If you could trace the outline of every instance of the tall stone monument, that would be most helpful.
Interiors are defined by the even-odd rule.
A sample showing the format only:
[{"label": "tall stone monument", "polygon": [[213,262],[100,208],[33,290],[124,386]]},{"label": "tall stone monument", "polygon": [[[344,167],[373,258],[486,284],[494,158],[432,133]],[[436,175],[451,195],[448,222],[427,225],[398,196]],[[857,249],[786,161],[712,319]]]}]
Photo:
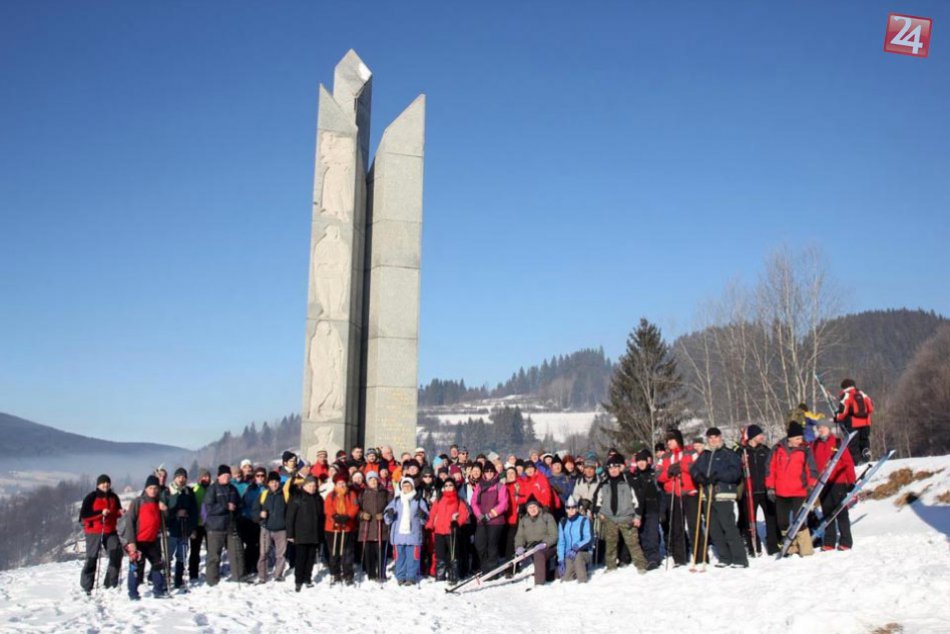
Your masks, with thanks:
[{"label": "tall stone monument", "polygon": [[373,165],[369,165],[369,134],[371,103],[372,73],[352,49],[336,66],[332,94],[320,85],[313,201],[301,436],[301,452],[311,462],[320,448],[332,452],[355,445],[392,446],[396,451],[412,449],[416,434],[419,303],[425,98],[422,94],[385,129]]}]

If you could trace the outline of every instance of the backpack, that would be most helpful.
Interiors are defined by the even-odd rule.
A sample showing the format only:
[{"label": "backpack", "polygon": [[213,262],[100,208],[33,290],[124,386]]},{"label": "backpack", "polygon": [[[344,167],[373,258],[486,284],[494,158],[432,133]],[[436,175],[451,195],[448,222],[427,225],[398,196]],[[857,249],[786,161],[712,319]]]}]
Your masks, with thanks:
[{"label": "backpack", "polygon": [[853,396],[853,407],[852,416],[859,419],[865,419],[873,412],[873,405],[869,397],[859,390],[855,389]]}]

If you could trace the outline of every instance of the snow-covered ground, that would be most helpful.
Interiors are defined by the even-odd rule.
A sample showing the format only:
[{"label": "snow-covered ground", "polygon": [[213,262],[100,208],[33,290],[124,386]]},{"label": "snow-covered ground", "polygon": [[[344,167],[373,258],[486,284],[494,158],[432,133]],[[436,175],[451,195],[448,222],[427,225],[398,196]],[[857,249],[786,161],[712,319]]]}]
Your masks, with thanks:
[{"label": "snow-covered ground", "polygon": [[[123,590],[83,597],[78,586],[81,563],[48,564],[0,574],[0,630],[7,632],[312,632],[421,631],[566,632],[582,629],[591,632],[799,632],[807,634],[830,632],[950,632],[950,504],[950,456],[891,462],[871,485],[885,482],[889,474],[905,467],[916,473],[931,471],[935,474],[909,483],[887,499],[864,501],[851,512],[856,543],[853,552],[816,553],[812,558],[755,559],[748,570],[710,568],[705,574],[690,574],[686,568],[654,571],[642,576],[628,567],[609,574],[598,569],[587,586],[556,583],[531,590],[528,579],[491,584],[452,596],[443,592],[444,585],[425,580],[419,588],[402,588],[391,581],[387,586],[329,587],[323,569],[315,588],[295,594],[292,583],[245,586],[198,587],[189,594],[158,600],[145,593],[143,601],[131,603]],[[909,492],[919,495],[918,502],[896,506],[894,500]]]},{"label": "snow-covered ground", "polygon": [[[564,441],[569,435],[574,433],[587,434],[597,413],[593,411],[586,412],[533,412],[525,413],[534,421],[536,437],[542,438],[549,433],[558,441]],[[480,415],[487,420],[489,413],[484,413],[473,416],[469,413],[450,413],[437,415],[441,423],[454,425],[465,422],[470,418],[476,418]]]}]

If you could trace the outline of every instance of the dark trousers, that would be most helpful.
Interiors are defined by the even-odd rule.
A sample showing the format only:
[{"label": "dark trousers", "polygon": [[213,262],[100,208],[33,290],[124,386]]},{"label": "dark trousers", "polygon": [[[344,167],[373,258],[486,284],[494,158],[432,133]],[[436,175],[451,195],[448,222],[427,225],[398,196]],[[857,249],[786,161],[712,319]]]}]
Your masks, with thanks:
[{"label": "dark trousers", "polygon": [[472,523],[467,523],[458,527],[457,531],[456,556],[459,563],[459,573],[461,577],[465,577],[479,569],[477,552],[474,547],[474,537],[475,529]]},{"label": "dark trousers", "polygon": [[[761,538],[758,534],[758,528],[756,519],[759,509],[762,508],[766,527],[765,538],[766,554],[771,555],[778,554],[780,537],[777,525],[775,504],[769,500],[765,492],[753,494],[752,524],[757,536],[755,552],[761,553],[762,547]],[[749,516],[747,500],[743,499],[740,503],[738,527],[746,544],[749,554],[753,553],[752,539],[748,529]]]},{"label": "dark trousers", "polygon": [[708,519],[710,536],[718,551],[719,559],[721,563],[729,564],[748,565],[748,560],[745,548],[737,526],[733,500],[713,501]]},{"label": "dark trousers", "polygon": [[777,497],[775,503],[777,524],[780,534],[783,538],[789,528],[792,521],[805,501],[805,497]]},{"label": "dark trousers", "polygon": [[122,561],[123,553],[120,541],[116,533],[110,534],[85,534],[86,548],[86,559],[81,575],[81,586],[84,591],[91,592],[94,586],[99,557],[104,553],[108,554],[108,566],[104,581],[104,587],[108,589],[117,586]]},{"label": "dark trousers", "polygon": [[[851,548],[853,543],[849,513],[848,509],[844,509],[837,516],[834,521],[830,522],[826,528],[822,540],[822,545],[826,547],[834,547],[838,545]],[[829,484],[821,495],[821,506],[823,515],[828,518],[839,507],[849,491],[851,485],[843,484]]]},{"label": "dark trousers", "polygon": [[496,566],[498,562],[498,551],[505,525],[503,524],[483,524],[479,523],[475,530],[475,548],[478,554],[480,569],[482,573],[487,572]]},{"label": "dark trousers", "polygon": [[671,554],[676,565],[685,565],[688,561],[686,537],[685,521],[684,517],[686,513],[685,504],[681,496],[675,496],[671,494],[667,494],[667,507],[670,511],[669,528],[669,532],[667,538],[667,547],[668,555]]},{"label": "dark trousers", "polygon": [[296,544],[297,562],[294,570],[295,578],[295,582],[298,586],[312,583],[314,564],[316,560],[318,544],[300,544]]},{"label": "dark trousers", "polygon": [[536,552],[532,555],[533,565],[533,575],[535,585],[542,585],[547,581],[549,572],[551,566],[550,562],[556,557],[557,553],[556,546],[549,546]]},{"label": "dark trousers", "polygon": [[330,549],[329,566],[331,574],[335,580],[344,579],[348,581],[353,579],[354,573],[353,569],[355,542],[355,534],[351,532],[341,531],[327,533]]},{"label": "dark trousers", "polygon": [[451,582],[457,581],[458,577],[458,564],[457,553],[458,543],[457,538],[450,535],[443,535],[435,534],[436,580],[443,580],[447,579]]},{"label": "dark trousers", "polygon": [[248,573],[256,569],[259,557],[260,531],[260,525],[243,516],[238,519],[238,532],[242,542],[244,553],[244,557],[243,572]]},{"label": "dark trousers", "polygon": [[641,524],[638,530],[640,544],[648,564],[654,566],[659,565],[661,561],[660,542],[660,533],[659,512],[652,510],[648,510],[641,519]]},{"label": "dark trousers", "polygon": [[161,549],[158,541],[151,542],[137,542],[136,546],[140,556],[137,562],[130,562],[130,568],[128,576],[128,590],[130,598],[139,599],[138,587],[144,580],[146,561],[151,565],[150,578],[152,582],[153,595],[158,596],[165,593],[165,580],[162,572],[163,564]]},{"label": "dark trousers", "polygon": [[188,563],[189,571],[189,580],[196,581],[199,577],[200,554],[202,542],[207,540],[206,529],[202,526],[198,526],[195,530],[193,539],[190,539],[189,550],[189,559]]},{"label": "dark trousers", "polygon": [[375,580],[385,580],[385,566],[386,554],[388,545],[386,541],[381,542],[375,541],[367,541],[361,543],[362,547],[362,554],[361,559],[364,571],[369,578]]},{"label": "dark trousers", "polygon": [[506,524],[504,538],[504,550],[503,557],[505,560],[509,560],[514,557],[515,549],[515,538],[517,531],[517,525]]}]

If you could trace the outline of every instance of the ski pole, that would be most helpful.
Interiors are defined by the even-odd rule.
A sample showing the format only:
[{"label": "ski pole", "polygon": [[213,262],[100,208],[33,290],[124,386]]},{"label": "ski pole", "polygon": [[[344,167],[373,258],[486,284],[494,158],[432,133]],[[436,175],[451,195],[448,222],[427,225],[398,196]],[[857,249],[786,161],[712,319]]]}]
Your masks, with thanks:
[{"label": "ski pole", "polygon": [[709,491],[707,494],[707,503],[704,530],[702,571],[705,572],[707,564],[708,554],[708,544],[710,528],[710,518],[712,502],[714,497],[711,484],[709,487]]},{"label": "ski pole", "polygon": [[692,559],[691,560],[690,572],[696,572],[697,570],[699,547],[699,541],[698,537],[702,506],[704,498],[704,489],[699,489],[697,509],[696,520],[694,525],[696,528],[696,535],[693,541]]}]

